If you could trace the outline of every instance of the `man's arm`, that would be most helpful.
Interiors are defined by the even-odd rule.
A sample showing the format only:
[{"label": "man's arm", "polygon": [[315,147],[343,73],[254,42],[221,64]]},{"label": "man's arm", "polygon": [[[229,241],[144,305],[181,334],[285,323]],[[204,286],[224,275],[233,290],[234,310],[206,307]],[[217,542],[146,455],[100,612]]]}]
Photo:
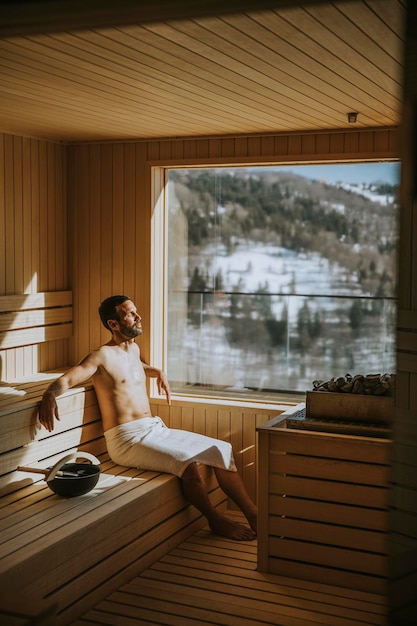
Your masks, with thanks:
[{"label": "man's arm", "polygon": [[51,383],[45,391],[41,400],[38,413],[39,421],[50,433],[54,427],[54,419],[60,420],[59,416],[56,398],[69,389],[87,380],[93,376],[97,370],[98,366],[97,354],[93,353],[86,357],[78,364],[69,370],[59,378]]},{"label": "man's arm", "polygon": [[161,369],[153,367],[149,365],[142,361],[142,363],[146,376],[150,378],[156,378],[157,385],[159,394],[165,393],[168,405],[171,405],[171,395],[168,380],[165,374]]}]

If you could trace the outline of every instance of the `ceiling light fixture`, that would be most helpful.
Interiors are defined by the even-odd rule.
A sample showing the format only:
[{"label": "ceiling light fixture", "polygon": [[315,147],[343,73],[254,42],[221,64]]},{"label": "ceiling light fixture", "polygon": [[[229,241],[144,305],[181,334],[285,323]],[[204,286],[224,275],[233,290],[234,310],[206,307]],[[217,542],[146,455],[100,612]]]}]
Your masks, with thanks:
[{"label": "ceiling light fixture", "polygon": [[350,123],[355,123],[357,122],[357,118],[358,114],[357,112],[349,112],[347,115],[349,124]]}]

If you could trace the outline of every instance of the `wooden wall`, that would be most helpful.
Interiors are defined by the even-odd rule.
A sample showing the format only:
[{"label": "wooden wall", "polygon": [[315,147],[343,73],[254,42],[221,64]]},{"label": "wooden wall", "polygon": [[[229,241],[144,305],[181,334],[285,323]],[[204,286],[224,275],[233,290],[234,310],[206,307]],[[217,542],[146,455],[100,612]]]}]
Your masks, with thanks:
[{"label": "wooden wall", "polygon": [[[9,376],[30,374],[76,362],[92,349],[109,338],[109,334],[99,323],[97,308],[102,298],[115,293],[125,293],[134,299],[143,318],[144,334],[140,341],[143,356],[148,359],[150,354],[151,230],[152,206],[151,167],[225,164],[323,162],[398,158],[398,134],[395,128],[378,130],[238,137],[187,139],[62,146],[45,142],[9,136],[2,137],[0,174],[2,206],[1,221],[5,227],[0,237],[1,257],[0,295],[71,289],[73,293],[73,313],[74,335],[67,352],[64,340],[30,348],[2,351],[3,370]],[[194,429],[205,434],[227,438],[234,446],[237,463],[252,496],[256,496],[256,454],[255,427],[275,416],[278,408],[258,410],[247,407],[175,402],[170,410],[165,404],[155,404],[155,409],[171,426]]]},{"label": "wooden wall", "polygon": [[[67,233],[66,170],[66,148],[58,144],[4,134],[0,134],[0,296],[65,290],[69,288]],[[8,380],[30,375],[39,371],[59,367],[68,362],[68,340],[63,339],[42,344],[5,350],[0,349],[0,380]]]},{"label": "wooden wall", "polygon": [[405,87],[403,103],[401,147],[402,170],[400,227],[397,353],[397,379],[396,410],[393,435],[394,443],[391,499],[391,540],[390,545],[391,575],[390,603],[392,611],[390,624],[394,626],[405,626],[417,623],[417,418],[417,203],[417,4],[411,0],[408,4],[407,33],[405,67]]}]

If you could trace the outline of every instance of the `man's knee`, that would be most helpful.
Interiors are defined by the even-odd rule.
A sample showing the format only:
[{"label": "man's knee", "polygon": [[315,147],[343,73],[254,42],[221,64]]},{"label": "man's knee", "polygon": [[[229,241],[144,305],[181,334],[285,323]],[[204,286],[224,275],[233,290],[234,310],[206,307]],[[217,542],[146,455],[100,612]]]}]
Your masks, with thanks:
[{"label": "man's knee", "polygon": [[183,482],[192,483],[202,483],[202,479],[197,463],[193,462],[193,463],[189,464],[183,474],[181,478]]}]

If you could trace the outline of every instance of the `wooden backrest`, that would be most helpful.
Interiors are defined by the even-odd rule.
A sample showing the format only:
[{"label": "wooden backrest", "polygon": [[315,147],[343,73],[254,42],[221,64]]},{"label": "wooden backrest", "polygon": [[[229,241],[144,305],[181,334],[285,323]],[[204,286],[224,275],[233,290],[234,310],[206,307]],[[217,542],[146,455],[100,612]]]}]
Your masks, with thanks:
[{"label": "wooden backrest", "polygon": [[50,377],[10,386],[0,384],[0,496],[30,484],[35,480],[42,479],[42,476],[15,471],[18,466],[40,467],[44,469],[51,466],[66,455],[79,450],[88,451],[96,455],[101,454],[106,451],[97,399],[91,383],[71,389],[58,399],[58,407],[61,421],[57,421],[53,432],[49,433],[41,427],[37,419],[38,406],[44,390],[54,377]]},{"label": "wooden backrest", "polygon": [[[95,394],[90,385],[72,391],[58,402],[62,412],[62,420],[51,435],[41,428],[36,418],[38,405],[44,390],[52,378],[56,378],[59,374],[37,373],[28,379],[0,382],[0,493],[4,488],[8,491],[29,483],[26,476],[15,471],[18,465],[41,465],[45,467],[66,453],[77,449],[85,437],[82,427],[88,421],[95,423],[92,435],[93,440],[101,436],[100,421]],[[7,295],[0,296],[0,350],[3,351],[71,337],[73,329],[72,320],[72,291],[56,291],[31,294]],[[87,426],[87,433],[92,429]]]},{"label": "wooden backrest", "polygon": [[72,335],[72,291],[57,291],[32,294],[27,294],[0,296],[0,350],[35,344],[58,339],[67,338]]}]

